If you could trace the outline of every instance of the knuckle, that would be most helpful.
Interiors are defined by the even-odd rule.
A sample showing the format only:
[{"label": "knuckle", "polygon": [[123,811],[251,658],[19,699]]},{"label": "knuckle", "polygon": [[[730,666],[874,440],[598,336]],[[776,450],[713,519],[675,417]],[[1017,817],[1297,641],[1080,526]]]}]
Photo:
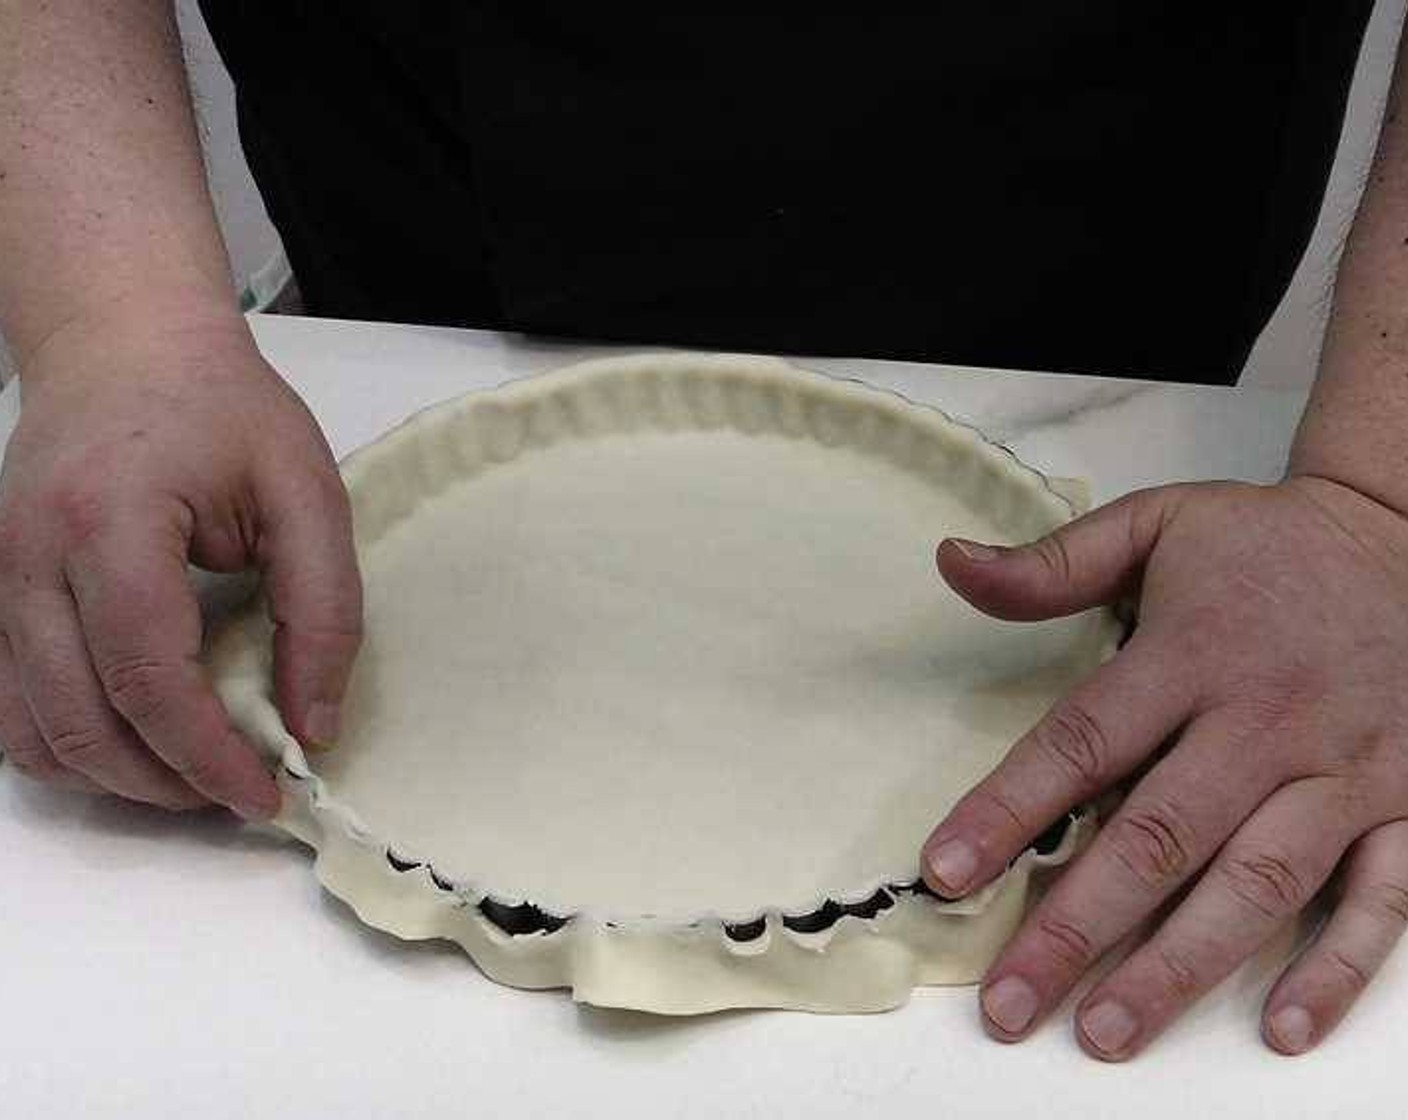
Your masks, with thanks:
[{"label": "knuckle", "polygon": [[1332,947],[1325,950],[1325,959],[1342,984],[1352,992],[1358,993],[1368,986],[1371,978],[1369,970],[1342,951]]},{"label": "knuckle", "polygon": [[1276,919],[1298,910],[1308,901],[1309,893],[1305,882],[1290,860],[1275,852],[1264,850],[1259,852],[1229,854],[1228,858],[1217,865],[1217,874],[1228,891],[1249,908],[1266,919]]},{"label": "knuckle", "polygon": [[16,566],[26,535],[22,527],[22,520],[7,513],[0,513],[0,574],[7,574]]},{"label": "knuckle", "polygon": [[1062,585],[1069,584],[1072,578],[1073,563],[1063,534],[1056,532],[1039,539],[1032,547],[1035,554],[1046,569],[1049,577],[1055,582]]},{"label": "knuckle", "polygon": [[1243,674],[1231,686],[1230,704],[1240,719],[1246,736],[1266,735],[1281,732],[1303,721],[1306,715],[1323,696],[1328,687],[1326,667],[1293,659],[1268,671]]},{"label": "knuckle", "polygon": [[1162,987],[1179,1002],[1195,997],[1200,993],[1202,987],[1198,971],[1187,957],[1180,951],[1165,945],[1156,945],[1153,949],[1154,960]]},{"label": "knuckle", "polygon": [[1058,914],[1046,914],[1038,917],[1035,928],[1047,953],[1072,970],[1083,971],[1095,962],[1096,952],[1092,940],[1078,924]]},{"label": "knuckle", "polygon": [[325,507],[330,513],[340,518],[345,518],[350,525],[351,515],[351,501],[345,482],[334,466],[330,468],[316,471],[314,477],[314,483]]},{"label": "knuckle", "polygon": [[[129,557],[117,551],[95,551],[88,565],[101,575],[102,594],[93,605],[98,625],[103,633],[110,636],[110,643],[118,646],[116,653],[121,656],[136,655],[135,647],[140,640],[139,636],[169,605],[169,592],[141,566],[134,567]],[[125,647],[117,643],[125,639]]]},{"label": "knuckle", "polygon": [[1355,759],[1331,758],[1323,763],[1325,777],[1329,780],[1326,791],[1338,819],[1363,820],[1372,817],[1383,799],[1383,785],[1381,777]]},{"label": "knuckle", "polygon": [[973,790],[966,799],[970,808],[976,810],[979,817],[991,821],[996,817],[1004,831],[1009,827],[1023,833],[1027,832],[1027,823],[1023,815],[1009,797],[999,789],[989,784],[985,784]]},{"label": "knuckle", "polygon": [[100,666],[99,673],[103,686],[114,707],[128,720],[139,724],[159,714],[167,703],[168,668],[163,663],[148,657],[134,655],[110,659]]},{"label": "knuckle", "polygon": [[80,545],[98,536],[106,529],[111,516],[103,496],[85,485],[67,483],[58,487],[48,495],[47,502],[51,515],[63,529],[66,537],[73,545]]},{"label": "knuckle", "polygon": [[335,467],[319,461],[312,466],[296,470],[283,481],[287,487],[286,498],[316,516],[333,519],[340,524],[344,522],[350,527],[352,506],[345,483]]},{"label": "knuckle", "polygon": [[354,644],[360,642],[364,636],[363,616],[359,603],[340,602],[334,606],[333,615],[329,620],[317,626],[308,628],[308,632],[311,637],[333,644]]},{"label": "knuckle", "polygon": [[272,612],[273,621],[281,630],[281,639],[295,640],[300,646],[324,653],[337,654],[356,650],[364,638],[362,615],[359,602],[354,604],[335,603],[330,600],[320,611],[321,617],[316,622],[308,623],[285,612]]},{"label": "knuckle", "polygon": [[1148,549],[1148,543],[1157,540],[1173,510],[1174,503],[1163,500],[1174,494],[1177,485],[1151,490],[1134,491],[1123,500],[1129,515],[1124,519],[1126,555],[1132,558],[1143,555]]},{"label": "knuckle", "polygon": [[1320,658],[1303,652],[1289,656],[1284,662],[1264,678],[1264,687],[1266,691],[1279,697],[1283,706],[1293,711],[1300,710],[1312,706],[1324,698],[1333,686],[1331,667]]},{"label": "knuckle", "polygon": [[1397,884],[1384,881],[1367,883],[1355,891],[1359,906],[1377,919],[1393,926],[1401,928],[1408,925],[1408,890]]},{"label": "knuckle", "polygon": [[1100,720],[1083,704],[1069,699],[1058,704],[1038,726],[1035,735],[1037,748],[1085,790],[1098,788],[1106,769],[1110,751],[1108,738]]},{"label": "knuckle", "polygon": [[28,511],[23,517],[8,513],[0,513],[0,584],[5,588],[3,599],[9,600],[33,583],[42,566],[39,551],[38,530],[42,523],[40,515]]},{"label": "knuckle", "polygon": [[1138,880],[1152,891],[1160,891],[1183,877],[1190,867],[1192,834],[1179,812],[1167,804],[1146,803],[1129,807],[1112,822],[1111,853]]},{"label": "knuckle", "polygon": [[1235,702],[1235,710],[1243,725],[1242,738],[1245,739],[1258,734],[1269,734],[1283,730],[1290,720],[1294,704],[1287,694],[1277,689],[1266,687],[1264,682],[1254,680],[1242,683],[1239,687],[1242,693]]},{"label": "knuckle", "polygon": [[94,759],[106,753],[109,746],[108,738],[100,728],[82,725],[73,725],[51,729],[47,736],[48,746],[54,757],[67,766],[81,771],[92,765]]},{"label": "knuckle", "polygon": [[336,471],[325,468],[321,462],[297,468],[280,483],[286,488],[278,492],[285,502],[294,504],[309,514],[324,518],[339,520],[350,513],[350,503],[345,486]]}]

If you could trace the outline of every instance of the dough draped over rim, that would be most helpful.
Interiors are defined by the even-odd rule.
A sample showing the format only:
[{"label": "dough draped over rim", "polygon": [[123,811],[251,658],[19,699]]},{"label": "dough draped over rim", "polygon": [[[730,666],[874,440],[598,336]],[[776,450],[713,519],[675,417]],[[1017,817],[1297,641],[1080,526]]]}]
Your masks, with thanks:
[{"label": "dough draped over rim", "polygon": [[367,593],[367,642],[351,684],[337,748],[306,757],[273,705],[271,627],[257,598],[215,634],[207,655],[214,681],[235,722],[278,767],[286,806],[275,823],[314,848],[317,878],[371,925],[405,938],[455,940],[492,979],[527,988],[567,987],[581,1001],[678,1015],[744,1006],[869,1012],[902,1004],[916,985],[974,982],[1021,917],[1034,874],[1068,861],[1090,824],[1078,818],[1018,858],[1000,880],[961,902],[939,901],[919,885],[918,847],[929,827],[1056,698],[1113,652],[1120,626],[1108,611],[1040,624],[1005,624],[982,617],[945,587],[933,568],[933,544],[949,534],[1016,543],[1045,534],[1077,512],[1063,491],[972,428],[899,396],[763,358],[670,354],[596,360],[432,406],[344,462]]}]

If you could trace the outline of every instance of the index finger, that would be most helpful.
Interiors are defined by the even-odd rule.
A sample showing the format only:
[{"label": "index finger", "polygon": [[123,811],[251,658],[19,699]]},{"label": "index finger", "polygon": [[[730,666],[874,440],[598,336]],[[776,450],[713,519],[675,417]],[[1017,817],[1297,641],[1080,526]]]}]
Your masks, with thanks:
[{"label": "index finger", "polygon": [[83,554],[70,557],[68,576],[93,663],[109,701],[153,751],[198,791],[250,819],[267,819],[279,811],[279,790],[251,745],[234,728],[199,663],[203,623],[187,572],[184,550],[173,545],[170,525],[129,526],[94,542]]},{"label": "index finger", "polygon": [[960,897],[989,881],[1060,816],[1131,772],[1188,717],[1192,698],[1177,686],[1177,674],[1166,670],[1156,641],[1138,632],[1114,658],[1053,706],[1040,722],[1017,741],[1000,764],[959,801],[923,844],[924,878],[942,897]]},{"label": "index finger", "polygon": [[260,549],[270,616],[274,624],[274,673],[276,696],[286,726],[306,745],[329,746],[337,739],[340,709],[362,636],[362,589],[353,540],[350,505],[345,488],[335,469],[320,473],[284,474],[268,483],[261,499],[263,514]]}]

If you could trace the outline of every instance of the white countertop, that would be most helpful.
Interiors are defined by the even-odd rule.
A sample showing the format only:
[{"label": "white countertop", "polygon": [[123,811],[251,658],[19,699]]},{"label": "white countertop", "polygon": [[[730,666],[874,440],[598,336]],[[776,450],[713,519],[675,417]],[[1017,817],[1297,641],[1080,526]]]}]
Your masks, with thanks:
[{"label": "white countertop", "polygon": [[[1275,1057],[1257,1040],[1259,1001],[1291,944],[1287,936],[1215,993],[1144,1056],[1120,1068],[1085,1059],[1062,1018],[1017,1048],[990,1043],[978,1028],[973,990],[922,990],[905,1009],[872,1017],[821,1017],[790,1013],[737,1013],[676,1021],[577,1007],[561,993],[523,993],[487,982],[456,948],[402,944],[362,926],[315,885],[304,849],[214,816],[199,821],[36,789],[0,767],[0,1118],[94,1117],[688,1116],[867,1115],[884,1108],[892,1116],[1403,1116],[1395,1068],[1408,1043],[1408,954],[1397,955],[1339,1033],[1317,1053],[1294,1061]],[[977,423],[1044,472],[1090,478],[1098,500],[1163,480],[1226,477],[1268,481],[1278,474],[1302,400],[1296,394],[951,369],[869,361],[809,360],[804,364],[886,385]],[[424,403],[579,358],[588,348],[475,332],[255,317],[263,349],[307,399],[341,455]],[[19,409],[14,384],[0,395],[0,443]]]}]

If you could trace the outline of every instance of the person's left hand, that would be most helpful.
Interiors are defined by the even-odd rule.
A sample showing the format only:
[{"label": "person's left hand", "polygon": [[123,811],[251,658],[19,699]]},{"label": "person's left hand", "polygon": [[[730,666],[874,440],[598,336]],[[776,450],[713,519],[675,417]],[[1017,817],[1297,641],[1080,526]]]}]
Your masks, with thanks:
[{"label": "person's left hand", "polygon": [[939,546],[939,568],[954,589],[986,613],[1016,621],[1056,617],[1135,595],[1141,618],[1134,636],[1116,656],[1058,704],[938,826],[924,846],[925,880],[943,897],[963,896],[992,879],[1049,824],[1149,762],[1167,740],[1173,742],[993,962],[980,989],[984,1025],[999,1040],[1020,1040],[1057,1006],[1101,954],[1187,891],[1128,958],[1093,987],[1076,1010],[1077,1035],[1089,1054],[1112,1061],[1133,1056],[1303,908],[1340,867],[1342,891],[1327,925],[1272,989],[1263,1012],[1263,1037],[1279,1051],[1299,1054],[1333,1029],[1388,955],[1408,920],[1408,516],[1336,482],[1302,475],[1270,487],[1224,484],[1181,485],[1140,492],[1092,512],[1032,545],[996,550],[952,539]]}]

